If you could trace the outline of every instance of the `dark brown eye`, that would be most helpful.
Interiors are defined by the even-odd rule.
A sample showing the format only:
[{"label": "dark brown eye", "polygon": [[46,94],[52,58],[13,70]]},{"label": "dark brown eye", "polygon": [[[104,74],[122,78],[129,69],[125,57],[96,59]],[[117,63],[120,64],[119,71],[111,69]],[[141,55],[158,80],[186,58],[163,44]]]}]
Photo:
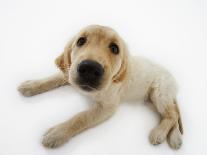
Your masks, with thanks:
[{"label": "dark brown eye", "polygon": [[112,53],[115,54],[119,54],[119,49],[118,45],[112,42],[113,43],[110,43],[109,47]]},{"label": "dark brown eye", "polygon": [[87,40],[86,37],[80,37],[77,42],[77,46],[79,46],[79,47],[85,44]]}]

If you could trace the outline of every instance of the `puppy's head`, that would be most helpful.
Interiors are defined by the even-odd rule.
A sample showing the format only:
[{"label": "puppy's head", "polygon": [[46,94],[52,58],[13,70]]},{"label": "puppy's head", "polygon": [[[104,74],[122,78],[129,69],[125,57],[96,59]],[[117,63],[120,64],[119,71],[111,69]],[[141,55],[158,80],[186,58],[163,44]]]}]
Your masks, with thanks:
[{"label": "puppy's head", "polygon": [[126,47],[123,41],[114,30],[108,27],[93,25],[94,26],[89,26],[79,32],[68,44],[65,48],[64,53],[56,59],[56,63],[58,67],[62,70],[66,77],[69,81],[69,83],[85,91],[91,92],[98,91],[105,88],[113,83],[117,83],[123,80],[126,72],[127,66],[126,68],[127,62],[127,52]]}]

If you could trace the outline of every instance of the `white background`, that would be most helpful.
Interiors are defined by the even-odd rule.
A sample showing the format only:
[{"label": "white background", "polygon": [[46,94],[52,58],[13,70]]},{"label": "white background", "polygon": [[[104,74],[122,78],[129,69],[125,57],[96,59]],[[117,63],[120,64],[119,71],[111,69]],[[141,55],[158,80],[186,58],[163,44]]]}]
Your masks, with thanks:
[{"label": "white background", "polygon": [[[0,0],[0,155],[72,155],[139,155],[144,155],[157,154],[161,155],[172,154],[188,155],[201,154],[207,154],[207,101],[206,99],[207,77],[207,0],[118,0],[117,1],[107,0],[97,1],[99,0],[59,0],[55,1],[51,0]],[[150,110],[144,103],[126,103],[122,105],[114,116],[106,122],[75,137],[62,147],[52,150],[42,147],[41,142],[41,137],[48,128],[69,118],[78,112],[87,108],[87,101],[69,87],[60,88],[53,91],[30,98],[26,98],[20,95],[16,89],[19,84],[25,80],[40,78],[56,73],[57,69],[54,64],[54,60],[62,51],[64,46],[68,39],[85,26],[92,24],[97,24],[110,26],[117,30],[128,44],[131,54],[136,55],[142,55],[151,59],[161,64],[171,71],[176,78],[180,87],[178,99],[183,119],[184,128],[183,145],[180,150],[174,151],[169,148],[166,142],[158,146],[152,146],[148,141],[148,135],[150,131],[158,122],[157,115]]]}]

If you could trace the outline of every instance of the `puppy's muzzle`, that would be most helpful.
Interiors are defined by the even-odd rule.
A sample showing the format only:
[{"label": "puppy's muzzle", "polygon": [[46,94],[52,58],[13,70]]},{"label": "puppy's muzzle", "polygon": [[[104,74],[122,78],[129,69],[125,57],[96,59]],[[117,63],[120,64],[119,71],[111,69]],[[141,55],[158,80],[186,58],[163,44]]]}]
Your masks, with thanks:
[{"label": "puppy's muzzle", "polygon": [[85,90],[90,91],[97,88],[100,84],[102,78],[104,74],[104,67],[103,69],[102,65],[95,61],[91,60],[84,60],[78,65],[77,70],[78,75],[78,79],[77,81],[81,88]]}]

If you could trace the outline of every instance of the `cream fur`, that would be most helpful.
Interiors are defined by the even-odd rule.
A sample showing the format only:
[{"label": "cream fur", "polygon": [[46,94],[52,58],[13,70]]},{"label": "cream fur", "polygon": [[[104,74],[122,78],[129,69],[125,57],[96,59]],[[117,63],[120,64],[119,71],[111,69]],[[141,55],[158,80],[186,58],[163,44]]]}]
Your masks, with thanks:
[{"label": "cream fur", "polygon": [[[177,90],[175,81],[170,73],[160,66],[144,58],[131,56],[128,52],[125,44],[115,31],[110,28],[96,25],[94,26],[90,26],[84,29],[75,37],[74,37],[66,47],[64,52],[61,56],[57,58],[56,63],[63,72],[45,79],[26,82],[19,86],[19,91],[26,96],[30,96],[38,94],[63,85],[70,84],[81,93],[91,98],[95,102],[91,109],[85,111],[78,114],[72,118],[50,129],[44,136],[42,142],[44,146],[52,148],[60,146],[77,134],[109,118],[116,110],[119,104],[122,102],[130,100],[150,100],[155,107],[157,111],[161,116],[160,124],[151,131],[149,138],[150,142],[155,145],[163,142],[168,137],[169,146],[174,149],[179,149],[182,143],[181,135],[183,131],[180,115],[176,100]],[[82,60],[87,58],[94,59],[104,66],[106,71],[102,86],[102,89],[92,92],[86,92],[80,89],[74,81],[76,77],[76,72],[77,64]],[[115,39],[119,44],[121,51],[119,56],[115,57],[112,55],[107,54],[105,47],[110,39],[111,38]],[[84,52],[78,52],[80,49],[75,48],[75,40],[82,34],[87,35],[92,38],[87,47],[82,49]],[[99,40],[100,44],[96,46],[95,41]],[[98,49],[101,52],[94,52]]]}]

